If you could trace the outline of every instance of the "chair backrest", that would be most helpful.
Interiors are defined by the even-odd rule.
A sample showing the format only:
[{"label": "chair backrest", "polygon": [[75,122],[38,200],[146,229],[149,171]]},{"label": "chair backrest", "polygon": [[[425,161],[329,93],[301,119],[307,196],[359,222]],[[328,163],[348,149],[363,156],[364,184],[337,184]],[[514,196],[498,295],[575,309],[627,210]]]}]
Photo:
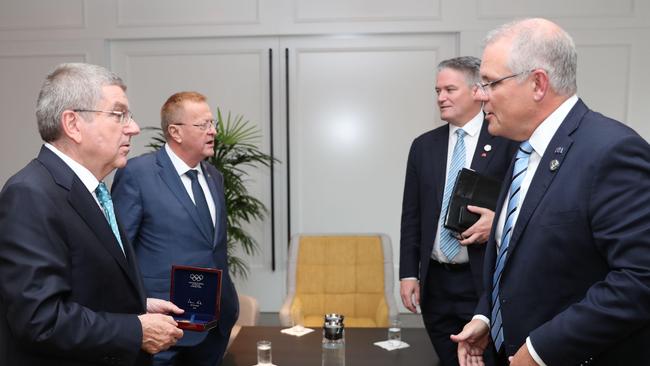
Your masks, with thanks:
[{"label": "chair backrest", "polygon": [[251,296],[239,294],[239,317],[236,324],[243,326],[254,326],[258,324],[260,313],[259,304],[257,300]]},{"label": "chair backrest", "polygon": [[293,298],[291,305],[291,315],[295,317],[294,312],[300,311],[306,326],[321,326],[324,313],[344,313],[346,326],[382,327],[388,325],[389,318],[396,316],[397,310],[393,291],[394,287],[392,253],[390,239],[384,234],[299,234],[292,237],[288,273],[288,296]]}]

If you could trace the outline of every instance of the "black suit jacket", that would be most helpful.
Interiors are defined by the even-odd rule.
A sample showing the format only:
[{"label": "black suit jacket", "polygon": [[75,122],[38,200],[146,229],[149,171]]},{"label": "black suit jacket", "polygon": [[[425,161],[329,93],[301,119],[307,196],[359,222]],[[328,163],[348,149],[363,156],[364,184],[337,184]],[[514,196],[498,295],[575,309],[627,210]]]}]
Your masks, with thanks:
[{"label": "black suit jacket", "polygon": [[[512,235],[500,284],[505,349],[509,355],[513,355],[529,335],[535,350],[547,365],[650,365],[650,245],[650,145],[632,130],[620,123],[589,110],[582,101],[578,101],[557,130],[543,155],[524,200]],[[485,282],[486,290],[477,311],[490,319],[492,282],[496,252],[493,228],[486,254]],[[504,185],[498,207],[502,205],[508,187]],[[552,160],[557,160],[559,168],[551,169]]]},{"label": "black suit jacket", "polygon": [[0,364],[9,366],[76,365],[104,364],[109,365],[145,365],[150,363],[150,358],[140,351],[142,336],[141,325],[137,315],[146,312],[146,300],[132,249],[125,235],[121,235],[127,257],[123,253],[95,199],[69,167],[49,149],[42,147],[39,156],[6,182],[0,197]]},{"label": "black suit jacket", "polygon": [[[447,124],[422,135],[415,139],[410,150],[407,165],[402,208],[400,248],[400,278],[415,277],[420,279],[420,286],[424,288],[431,254],[438,224],[444,191],[449,134],[449,125]],[[516,148],[517,144],[505,139],[490,135],[487,130],[488,123],[484,120],[470,167],[480,173],[502,180]],[[480,244],[468,246],[468,253],[477,296],[481,294],[483,286],[482,275],[485,245]],[[492,146],[489,152],[483,148],[487,145]]]}]

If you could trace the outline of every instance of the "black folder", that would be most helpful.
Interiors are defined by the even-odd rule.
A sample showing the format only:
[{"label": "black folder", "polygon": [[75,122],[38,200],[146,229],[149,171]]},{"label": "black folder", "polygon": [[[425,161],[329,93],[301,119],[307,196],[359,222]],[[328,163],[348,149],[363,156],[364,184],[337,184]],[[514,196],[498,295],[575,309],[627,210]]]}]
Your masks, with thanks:
[{"label": "black folder", "polygon": [[493,211],[495,210],[502,182],[494,178],[480,174],[470,169],[463,168],[458,174],[450,200],[444,224],[446,228],[460,233],[466,230],[479,220],[480,215],[468,211],[466,207],[469,205],[487,208]]}]

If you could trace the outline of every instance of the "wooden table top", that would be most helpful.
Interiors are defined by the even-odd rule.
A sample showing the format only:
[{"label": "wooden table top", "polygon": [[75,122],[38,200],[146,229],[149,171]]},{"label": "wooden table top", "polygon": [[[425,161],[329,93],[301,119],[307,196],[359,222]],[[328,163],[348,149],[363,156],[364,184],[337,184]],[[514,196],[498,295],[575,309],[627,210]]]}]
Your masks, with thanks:
[{"label": "wooden table top", "polygon": [[[322,349],[322,332],[320,328],[302,337],[297,337],[280,333],[281,327],[243,327],[235,340],[225,355],[222,366],[252,366],[257,363],[256,342],[260,340],[268,340],[272,342],[272,354],[273,364],[279,366],[302,366],[321,365]],[[424,328],[402,328],[402,340],[409,344],[408,348],[391,351],[387,351],[373,344],[374,342],[386,340],[387,336],[387,328],[345,328],[345,350],[346,366],[418,365],[423,366],[437,366],[439,362],[432,345]]]}]

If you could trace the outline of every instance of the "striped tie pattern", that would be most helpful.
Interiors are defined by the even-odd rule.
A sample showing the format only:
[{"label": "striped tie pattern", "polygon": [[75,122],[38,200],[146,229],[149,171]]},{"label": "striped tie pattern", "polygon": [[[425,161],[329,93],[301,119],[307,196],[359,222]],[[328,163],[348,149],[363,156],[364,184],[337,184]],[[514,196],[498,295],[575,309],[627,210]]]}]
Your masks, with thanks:
[{"label": "striped tie pattern", "polygon": [[118,242],[123,253],[124,253],[124,250],[117,224],[112,201],[110,194],[104,182],[100,182],[98,186],[95,190],[95,193],[102,208],[105,216],[110,226],[112,231]]},{"label": "striped tie pattern", "polygon": [[454,185],[460,170],[464,167],[465,163],[466,153],[464,138],[467,133],[462,129],[456,130],[457,140],[453,150],[451,161],[447,173],[447,178],[444,192],[439,225],[441,229],[440,236],[440,249],[450,262],[460,251],[460,245],[457,239],[453,236],[451,231],[443,227],[447,210]]},{"label": "striped tie pattern", "polygon": [[504,227],[502,233],[502,238],[495,266],[495,270],[493,275],[492,292],[491,335],[497,351],[501,349],[504,339],[501,312],[501,305],[499,293],[499,284],[506,260],[509,244],[515,222],[514,217],[519,205],[521,185],[526,174],[529,159],[533,149],[528,141],[523,141],[520,146],[516,156],[513,171],[509,192],[509,199]]}]

